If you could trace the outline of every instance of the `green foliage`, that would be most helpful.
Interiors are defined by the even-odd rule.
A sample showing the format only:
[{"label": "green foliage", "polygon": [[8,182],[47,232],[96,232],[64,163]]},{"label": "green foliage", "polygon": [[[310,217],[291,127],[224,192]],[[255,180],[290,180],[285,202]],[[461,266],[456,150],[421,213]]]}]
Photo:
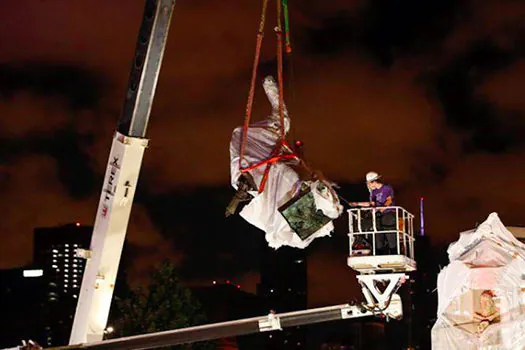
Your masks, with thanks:
[{"label": "green foliage", "polygon": [[[139,287],[131,290],[127,298],[116,302],[119,316],[115,321],[112,338],[142,334],[192,326],[203,324],[207,321],[200,304],[194,297],[189,289],[182,284],[172,263],[168,261],[163,261],[159,268],[153,272],[147,290]],[[190,350],[210,350],[215,348],[214,343],[204,342],[170,347],[165,349]]]}]

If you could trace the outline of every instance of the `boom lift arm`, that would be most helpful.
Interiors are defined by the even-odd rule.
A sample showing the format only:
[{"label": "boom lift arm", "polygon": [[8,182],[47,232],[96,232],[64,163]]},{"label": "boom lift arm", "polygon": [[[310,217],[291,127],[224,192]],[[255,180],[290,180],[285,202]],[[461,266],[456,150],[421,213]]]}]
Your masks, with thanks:
[{"label": "boom lift arm", "polygon": [[[116,349],[123,350],[150,349],[229,337],[280,330],[286,328],[332,321],[373,316],[380,316],[388,318],[398,319],[402,318],[402,305],[400,297],[395,293],[402,284],[407,276],[403,274],[391,274],[383,276],[379,275],[375,279],[372,275],[370,281],[386,281],[390,283],[384,293],[385,298],[377,297],[375,301],[367,296],[368,303],[354,303],[325,307],[278,314],[271,313],[266,316],[257,317],[165,331],[147,334],[126,337],[85,344],[81,344],[50,349],[51,350],[94,349]],[[363,291],[368,290],[368,295],[377,295],[377,290],[373,283],[362,283]]]},{"label": "boom lift arm", "polygon": [[95,221],[90,250],[78,251],[77,255],[88,259],[85,270],[70,339],[70,344],[88,343],[102,340],[106,326],[125,237],[144,152],[148,144],[145,135],[167,39],[169,27],[176,0],[146,0],[144,14],[140,30],[123,110],[112,144],[100,199]]}]

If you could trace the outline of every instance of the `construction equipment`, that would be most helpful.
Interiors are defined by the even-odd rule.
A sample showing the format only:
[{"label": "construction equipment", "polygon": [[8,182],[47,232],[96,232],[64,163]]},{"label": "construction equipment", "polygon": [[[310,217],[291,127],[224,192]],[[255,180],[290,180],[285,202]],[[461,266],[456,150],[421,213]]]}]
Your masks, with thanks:
[{"label": "construction equipment", "polygon": [[[84,349],[149,349],[250,334],[282,330],[286,328],[337,320],[376,316],[388,319],[401,319],[403,315],[401,298],[396,292],[409,277],[404,272],[415,271],[415,265],[411,257],[400,254],[392,256],[349,256],[347,264],[359,273],[357,277],[366,301],[359,303],[351,303],[279,314],[273,313],[263,316],[165,331],[153,333],[54,348],[55,350]],[[395,234],[404,239],[413,242],[413,232],[410,220],[402,227],[398,226]],[[350,248],[358,235],[363,234],[371,235],[382,234],[376,230],[357,232],[349,231]],[[354,219],[352,215],[361,215],[353,208],[349,223],[351,229]],[[411,217],[411,214],[400,208],[399,210],[405,212],[405,217]],[[385,286],[380,290],[380,285]]]},{"label": "construction equipment", "polygon": [[[359,273],[357,277],[366,299],[364,303],[340,305],[253,318],[102,341],[112,300],[115,282],[144,151],[148,144],[145,134],[159,74],[175,0],[146,0],[145,9],[123,110],[113,141],[95,222],[90,250],[80,250],[76,253],[87,260],[69,345],[60,349],[145,349],[214,339],[237,335],[278,330],[283,328],[335,320],[379,315],[397,319],[402,317],[401,298],[395,293],[408,277],[403,273],[415,270],[413,259],[413,240],[412,215],[401,208],[403,227],[398,224],[395,234],[403,239],[404,254],[398,245],[398,255],[385,257],[375,256],[375,248],[371,256],[352,256],[352,246],[356,235],[379,235],[375,223],[369,231],[354,231],[353,221],[355,216],[360,217],[360,212],[350,211],[350,256],[347,264]],[[378,289],[379,283],[388,284],[383,292]],[[280,103],[280,120],[283,121],[283,107]]]},{"label": "construction equipment", "polygon": [[86,343],[102,340],[106,326],[125,237],[144,152],[149,142],[145,136],[167,38],[171,18],[176,0],[146,0],[144,14],[139,34],[122,115],[118,123],[118,128],[114,136],[96,217],[90,250],[77,253],[87,260],[69,344]]}]

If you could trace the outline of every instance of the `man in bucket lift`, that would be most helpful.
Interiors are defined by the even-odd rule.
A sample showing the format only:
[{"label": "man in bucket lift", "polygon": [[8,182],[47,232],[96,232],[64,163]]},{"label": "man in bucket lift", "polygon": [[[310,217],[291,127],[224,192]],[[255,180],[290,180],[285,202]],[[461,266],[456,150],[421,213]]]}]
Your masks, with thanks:
[{"label": "man in bucket lift", "polygon": [[[370,193],[369,202],[357,202],[349,203],[353,206],[368,207],[376,207],[381,208],[376,211],[376,226],[378,231],[392,230],[392,231],[396,229],[396,220],[395,209],[391,208],[384,208],[395,205],[394,198],[394,191],[392,187],[382,181],[382,176],[375,172],[370,172],[366,174],[366,183]],[[376,254],[397,254],[396,233],[387,233],[385,234],[376,234]]]}]

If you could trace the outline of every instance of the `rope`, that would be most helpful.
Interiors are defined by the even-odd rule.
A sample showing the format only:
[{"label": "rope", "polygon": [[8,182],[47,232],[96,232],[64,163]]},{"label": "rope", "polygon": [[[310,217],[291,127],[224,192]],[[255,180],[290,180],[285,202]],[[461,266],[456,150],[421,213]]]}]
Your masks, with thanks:
[{"label": "rope", "polygon": [[[280,134],[280,140],[272,151],[269,159],[244,168],[242,163],[244,159],[248,129],[252,113],[255,90],[255,84],[257,76],[257,70],[260,59],[260,54],[264,32],[268,0],[263,0],[263,4],[257,40],[254,60],[244,123],[241,138],[239,162],[239,167],[242,173],[247,172],[261,166],[266,166],[263,177],[260,184],[259,193],[263,193],[267,180],[271,165],[281,160],[292,159],[300,159],[297,155],[292,152],[286,141],[285,121],[284,112],[284,95],[283,72],[283,50],[282,27],[281,19],[282,15],[281,0],[276,0],[277,8],[277,26],[275,29],[277,37],[277,72],[278,78],[279,100]],[[285,20],[287,31],[289,30],[288,17],[288,10],[286,0],[282,0],[285,7]],[[287,34],[288,39],[287,54],[289,43],[289,34]]]},{"label": "rope", "polygon": [[252,70],[252,74],[251,78],[250,87],[247,104],[246,108],[245,119],[241,136],[240,151],[239,164],[239,168],[242,169],[242,162],[244,158],[245,149],[246,145],[246,139],[248,130],[248,126],[251,118],[251,114],[252,110],[255,91],[255,86],[257,75],[257,69],[259,64],[260,58],[260,53],[263,39],[264,35],[264,29],[266,18],[268,0],[263,0],[263,3],[257,38],[255,54]]},{"label": "rope", "polygon": [[288,8],[288,1],[286,0],[282,0],[283,9],[284,11],[285,31],[285,50],[287,54],[291,54],[292,52],[290,37],[289,13]]},{"label": "rope", "polygon": [[281,8],[281,1],[277,0],[276,2],[277,6],[277,25],[276,29],[277,39],[277,70],[278,76],[279,98],[279,109],[281,128],[281,140],[285,139],[284,109],[283,72],[283,53],[282,32],[281,15],[282,17]]}]

